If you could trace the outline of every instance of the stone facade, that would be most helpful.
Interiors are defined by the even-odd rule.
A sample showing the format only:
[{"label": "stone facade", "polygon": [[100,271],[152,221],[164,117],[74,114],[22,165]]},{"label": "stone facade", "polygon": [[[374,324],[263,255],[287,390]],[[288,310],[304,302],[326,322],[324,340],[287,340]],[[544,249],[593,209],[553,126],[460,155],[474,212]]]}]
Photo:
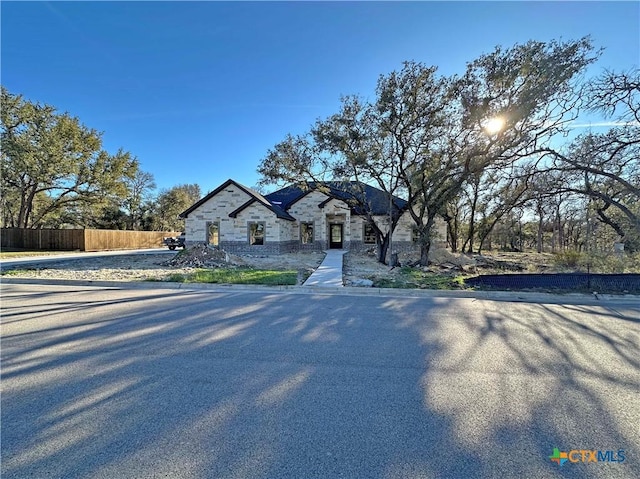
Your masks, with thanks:
[{"label": "stone facade", "polygon": [[[230,253],[237,254],[245,254],[266,255],[288,253],[298,251],[298,242],[294,241],[276,242],[268,242],[263,245],[251,245],[246,241],[242,242],[224,241],[220,241],[219,247]],[[189,245],[188,240],[186,245]]]},{"label": "stone facade", "polygon": [[208,243],[206,227],[208,222],[218,222],[220,241],[239,241],[246,242],[246,229],[240,240],[240,232],[236,230],[236,223],[234,218],[230,218],[229,214],[243,204],[250,200],[250,196],[235,185],[231,184],[201,205],[185,219],[185,231],[187,244]]},{"label": "stone facade", "polygon": [[[407,212],[399,220],[392,236],[392,250],[395,252],[419,252],[419,245],[414,239],[414,222],[410,214]],[[364,234],[366,218],[362,216],[352,216],[351,221],[351,249],[355,251],[364,251],[376,248],[376,243],[364,243]],[[442,219],[438,218],[436,225],[436,236],[433,243],[441,246],[446,243],[446,225]],[[382,231],[388,229],[389,220],[388,216],[374,216],[374,221]]]},{"label": "stone facade", "polygon": [[[331,225],[340,225],[343,249],[366,250],[376,248],[375,243],[364,243],[365,217],[354,214],[346,203],[317,190],[310,191],[296,201],[284,212],[278,209],[257,194],[230,180],[185,212],[186,245],[208,243],[208,225],[216,222],[218,226],[218,246],[231,253],[274,254],[297,251],[321,251],[331,247]],[[407,212],[399,221],[392,238],[394,251],[419,250],[413,239],[413,221]],[[263,234],[261,244],[251,244],[250,224],[259,224]],[[388,216],[374,216],[375,221],[383,231],[388,226]],[[306,243],[302,242],[301,231],[304,223],[307,234],[309,227],[313,229],[312,239],[307,236]],[[437,224],[438,234],[446,238],[446,226],[441,219]]]}]

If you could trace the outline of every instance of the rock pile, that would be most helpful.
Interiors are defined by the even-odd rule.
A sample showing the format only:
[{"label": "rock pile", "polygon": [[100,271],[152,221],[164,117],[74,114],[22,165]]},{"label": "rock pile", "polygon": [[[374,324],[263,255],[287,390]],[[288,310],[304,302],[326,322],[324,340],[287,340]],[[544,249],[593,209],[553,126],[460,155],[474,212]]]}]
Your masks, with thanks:
[{"label": "rock pile", "polygon": [[230,254],[221,249],[211,248],[204,244],[199,244],[187,248],[181,252],[177,254],[170,260],[164,263],[166,266],[181,267],[209,268],[226,267],[230,267],[245,266],[246,264],[240,257]]}]

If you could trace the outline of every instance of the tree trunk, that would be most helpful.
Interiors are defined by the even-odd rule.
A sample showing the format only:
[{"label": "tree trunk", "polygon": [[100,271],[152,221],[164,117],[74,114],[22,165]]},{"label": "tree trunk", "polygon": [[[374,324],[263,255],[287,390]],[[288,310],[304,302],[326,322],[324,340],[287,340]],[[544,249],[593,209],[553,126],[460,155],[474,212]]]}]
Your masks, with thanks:
[{"label": "tree trunk", "polygon": [[620,236],[620,241],[624,241],[626,236],[625,232],[620,225],[605,214],[605,210],[608,208],[608,204],[605,208],[596,208],[596,212],[602,222],[612,227],[617,234]]},{"label": "tree trunk", "polygon": [[475,214],[477,206],[479,186],[479,181],[475,183],[473,187],[473,197],[470,214],[469,229],[468,237],[463,248],[463,253],[468,242],[467,253],[473,253],[474,240],[475,232]]},{"label": "tree trunk", "polygon": [[458,251],[458,247],[459,227],[459,222],[458,215],[456,212],[456,215],[454,219],[454,231],[453,229],[454,235],[453,242],[452,246],[453,252],[457,253]]},{"label": "tree trunk", "polygon": [[[487,225],[480,229],[479,238],[479,246],[477,250],[477,254],[481,254],[485,243],[490,236],[497,223],[501,219],[502,215],[495,217],[491,223]],[[506,243],[503,239],[503,244],[507,244]],[[490,245],[490,239],[489,242]]]},{"label": "tree trunk", "polygon": [[469,233],[467,241],[468,242],[468,246],[466,250],[467,253],[473,253],[475,230],[475,222],[472,216],[469,227]]},{"label": "tree trunk", "polygon": [[430,240],[426,240],[421,244],[421,248],[420,265],[423,266],[427,266],[429,261],[428,258],[429,253],[431,245],[431,240],[429,239]]},{"label": "tree trunk", "polygon": [[520,252],[524,252],[524,243],[523,238],[522,223],[522,219],[521,215],[518,219],[518,233],[519,239],[518,244],[519,242],[519,248],[518,248]]},{"label": "tree trunk", "polygon": [[17,221],[17,227],[20,228],[26,228],[25,224],[26,208],[27,201],[26,196],[26,192],[23,191],[21,195],[20,207],[19,209]]},{"label": "tree trunk", "polygon": [[426,224],[420,229],[420,241],[421,247],[420,266],[427,266],[429,253],[431,246],[431,231],[434,223],[435,217],[430,215],[428,215]]},{"label": "tree trunk", "polygon": [[486,238],[487,237],[481,237],[479,241],[479,245],[477,251],[478,254],[482,254],[482,253],[484,246],[484,242]]},{"label": "tree trunk", "polygon": [[452,252],[457,252],[457,231],[455,231],[455,227],[452,224],[453,219],[450,219],[447,223],[447,230],[448,242],[451,248]]},{"label": "tree trunk", "polygon": [[557,238],[559,251],[563,251],[565,249],[564,240],[564,226],[562,220],[559,204],[556,211],[556,217],[558,237]]},{"label": "tree trunk", "polygon": [[540,207],[539,207],[537,213],[538,211],[539,218],[538,223],[538,227],[536,243],[536,250],[539,254],[540,253],[542,252],[543,244],[543,223],[544,219],[543,214]]},{"label": "tree trunk", "polygon": [[29,220],[31,213],[36,192],[35,187],[26,189],[22,192],[21,201],[17,224],[17,228],[27,228],[28,226]]},{"label": "tree trunk", "polygon": [[389,235],[381,235],[382,242],[378,242],[377,255],[377,260],[379,263],[386,264],[386,258],[389,245]]}]

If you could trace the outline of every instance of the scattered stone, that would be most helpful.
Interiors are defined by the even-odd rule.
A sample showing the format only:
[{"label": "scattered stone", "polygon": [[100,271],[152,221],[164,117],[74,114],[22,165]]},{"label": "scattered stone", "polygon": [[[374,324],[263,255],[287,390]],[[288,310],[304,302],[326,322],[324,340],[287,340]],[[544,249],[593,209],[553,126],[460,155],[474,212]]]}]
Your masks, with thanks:
[{"label": "scattered stone", "polygon": [[444,262],[439,264],[440,268],[447,269],[457,269],[460,268],[456,265],[450,262]]},{"label": "scattered stone", "polygon": [[463,272],[470,273],[476,273],[477,271],[477,267],[474,263],[473,265],[469,264],[471,265],[463,265],[461,268]]},{"label": "scattered stone", "polygon": [[356,278],[351,280],[351,286],[358,287],[372,287],[374,283],[371,280],[367,279],[360,278]]}]

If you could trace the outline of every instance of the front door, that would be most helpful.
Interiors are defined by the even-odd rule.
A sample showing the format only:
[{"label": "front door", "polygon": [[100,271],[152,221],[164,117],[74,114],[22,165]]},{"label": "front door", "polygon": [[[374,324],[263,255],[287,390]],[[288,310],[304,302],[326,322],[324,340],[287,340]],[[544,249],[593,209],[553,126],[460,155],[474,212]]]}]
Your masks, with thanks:
[{"label": "front door", "polygon": [[330,249],[342,249],[343,245],[343,224],[330,224],[330,243],[329,245]]}]

